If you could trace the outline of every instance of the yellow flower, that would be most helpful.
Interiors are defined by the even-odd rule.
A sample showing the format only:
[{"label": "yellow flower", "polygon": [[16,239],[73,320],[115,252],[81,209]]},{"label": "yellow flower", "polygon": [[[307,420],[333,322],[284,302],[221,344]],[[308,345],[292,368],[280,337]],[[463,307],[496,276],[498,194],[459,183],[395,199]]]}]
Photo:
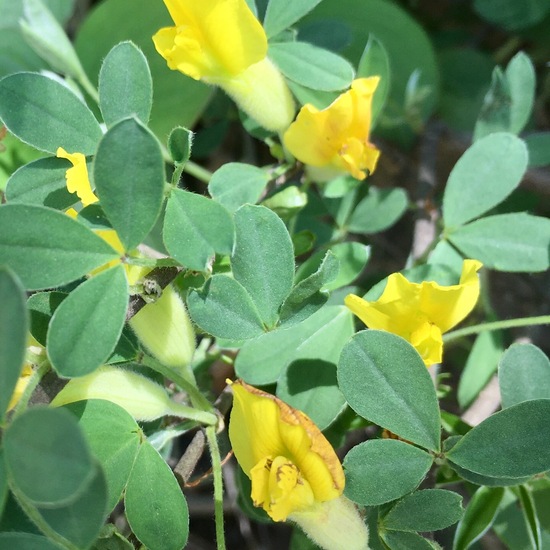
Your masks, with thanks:
[{"label": "yellow flower", "polygon": [[481,262],[469,259],[464,261],[459,285],[442,286],[432,281],[425,281],[421,283],[411,283],[403,275],[396,273],[389,276],[382,296],[376,301],[370,302],[351,294],[345,298],[345,305],[370,328],[384,330],[399,335],[411,343],[421,356],[427,366],[441,362],[443,349],[442,335],[463,320],[473,309],[479,296],[480,288],[477,272],[482,266]]},{"label": "yellow flower", "polygon": [[32,364],[26,362],[23,367],[15,388],[10,400],[7,411],[11,411],[17,404],[21,398],[30,380],[30,378],[33,373]]},{"label": "yellow flower", "polygon": [[[367,548],[368,531],[354,505],[342,496],[345,482],[343,469],[333,448],[313,422],[302,412],[294,409],[277,398],[238,380],[232,386],[234,401],[230,419],[229,435],[235,455],[242,469],[251,480],[251,497],[255,506],[262,507],[274,521],[284,521],[288,519],[298,524],[319,546],[332,550],[361,550]],[[350,537],[342,536],[343,526]]]},{"label": "yellow flower", "polygon": [[379,76],[353,80],[351,89],[340,95],[333,103],[323,110],[319,110],[310,104],[304,105],[295,120],[284,134],[284,145],[296,158],[314,169],[313,173],[321,171],[315,169],[323,169],[328,177],[348,173],[358,180],[366,178],[370,173],[374,172],[380,152],[369,140],[371,121],[372,98],[379,81]]},{"label": "yellow flower", "polygon": [[161,29],[152,37],[158,52],[167,62],[170,69],[179,71],[195,79],[222,87],[239,105],[247,113],[265,127],[272,130],[282,130],[291,123],[294,113],[294,104],[289,90],[280,72],[267,58],[267,37],[261,25],[252,13],[245,0],[163,0],[176,26]]},{"label": "yellow flower", "polygon": [[85,156],[81,153],[77,152],[72,154],[65,151],[63,148],[59,147],[56,152],[57,157],[69,160],[73,166],[66,171],[67,190],[71,193],[76,193],[84,207],[98,201],[97,196],[93,193],[89,179]]}]

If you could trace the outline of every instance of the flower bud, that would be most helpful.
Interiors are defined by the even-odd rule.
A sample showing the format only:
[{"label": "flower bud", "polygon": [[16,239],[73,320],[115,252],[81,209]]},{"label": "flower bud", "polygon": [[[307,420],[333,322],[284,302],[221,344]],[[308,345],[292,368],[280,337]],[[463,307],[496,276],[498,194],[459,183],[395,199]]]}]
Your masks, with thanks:
[{"label": "flower bud", "polygon": [[184,375],[187,368],[192,360],[195,349],[195,333],[184,304],[175,289],[170,284],[163,291],[159,299],[154,302],[147,304],[130,320],[129,324],[147,350],[161,363],[166,366],[179,371]]}]

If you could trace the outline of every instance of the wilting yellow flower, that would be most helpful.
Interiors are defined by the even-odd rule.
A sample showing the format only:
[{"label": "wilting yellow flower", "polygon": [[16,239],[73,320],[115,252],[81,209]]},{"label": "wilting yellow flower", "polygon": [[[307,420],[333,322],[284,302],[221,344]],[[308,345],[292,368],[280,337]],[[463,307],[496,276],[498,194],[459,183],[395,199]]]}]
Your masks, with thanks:
[{"label": "wilting yellow flower", "polygon": [[85,156],[81,153],[77,152],[73,153],[69,153],[59,146],[56,152],[57,157],[69,160],[73,166],[66,171],[67,190],[71,193],[76,193],[84,207],[98,201],[97,196],[93,193],[89,179]]},{"label": "wilting yellow flower", "polygon": [[282,130],[291,123],[294,113],[294,104],[289,90],[281,74],[267,57],[267,37],[261,25],[249,8],[245,0],[163,0],[176,26],[161,29],[152,37],[158,52],[167,62],[170,69],[179,71],[195,79],[219,86],[235,100],[243,110],[265,127],[272,130]]},{"label": "wilting yellow flower", "polygon": [[15,388],[10,400],[7,411],[13,410],[21,398],[30,380],[30,378],[33,373],[32,364],[26,362],[23,367]]},{"label": "wilting yellow flower", "polygon": [[375,170],[380,151],[369,140],[372,111],[372,100],[379,81],[379,76],[353,80],[351,89],[340,95],[333,103],[323,110],[319,110],[310,104],[304,105],[295,120],[284,134],[284,143],[287,149],[299,160],[311,167],[324,169],[329,176],[347,172],[357,179],[362,180]]},{"label": "wilting yellow flower", "polygon": [[427,366],[441,362],[443,349],[442,335],[460,322],[472,311],[479,297],[480,287],[477,271],[482,267],[481,261],[473,260],[464,260],[459,285],[442,286],[432,281],[425,281],[421,283],[411,283],[403,275],[396,273],[389,276],[382,296],[376,301],[370,302],[351,294],[345,298],[345,305],[370,328],[384,330],[399,335],[411,343],[421,356]]},{"label": "wilting yellow flower", "polygon": [[[251,480],[251,497],[255,506],[262,507],[274,521],[290,520],[300,525],[313,540],[323,548],[353,550],[367,548],[368,531],[354,505],[342,496],[345,482],[343,469],[333,448],[309,417],[278,399],[241,381],[236,381],[232,386],[234,401],[230,419],[229,435],[235,455],[242,469]],[[346,529],[351,537],[342,537],[342,529]]]}]

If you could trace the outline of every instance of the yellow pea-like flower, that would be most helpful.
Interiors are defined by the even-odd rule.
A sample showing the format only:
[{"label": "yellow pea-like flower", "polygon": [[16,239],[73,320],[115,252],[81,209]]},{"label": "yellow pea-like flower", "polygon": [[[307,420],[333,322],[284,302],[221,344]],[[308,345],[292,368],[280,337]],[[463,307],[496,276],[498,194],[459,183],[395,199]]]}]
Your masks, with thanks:
[{"label": "yellow pea-like flower", "polygon": [[325,109],[320,110],[310,104],[304,105],[295,120],[284,134],[284,145],[297,159],[307,165],[313,177],[320,180],[325,180],[338,175],[348,173],[358,180],[364,179],[375,170],[380,152],[369,140],[372,114],[372,98],[379,82],[379,77],[359,78],[352,82],[350,90],[343,93]]},{"label": "yellow pea-like flower", "polygon": [[241,381],[230,384],[235,398],[230,418],[229,435],[235,456],[244,472],[251,480],[251,497],[255,506],[262,507],[275,522],[289,520],[296,523],[322,548],[329,550],[368,550],[368,530],[354,505],[342,495],[345,483],[344,473],[340,462],[333,448],[311,419],[301,411],[294,409],[274,396],[257,389]]},{"label": "yellow pea-like flower", "polygon": [[243,110],[267,129],[280,131],[288,127],[294,115],[294,103],[283,76],[267,57],[267,38],[263,28],[244,0],[163,0],[174,22],[174,26],[160,29],[152,38],[158,52],[167,62],[170,69],[179,71],[193,78],[221,87]]},{"label": "yellow pea-like flower", "polygon": [[480,288],[479,278],[477,273],[483,264],[476,260],[468,259],[463,262],[462,274],[458,285],[443,286],[431,281],[416,283],[409,282],[402,274],[396,273],[389,276],[384,292],[378,300],[370,302],[351,294],[345,298],[345,305],[370,328],[388,331],[401,336],[412,344],[421,356],[427,366],[441,362],[443,351],[442,335],[463,320],[474,308],[479,296]]}]

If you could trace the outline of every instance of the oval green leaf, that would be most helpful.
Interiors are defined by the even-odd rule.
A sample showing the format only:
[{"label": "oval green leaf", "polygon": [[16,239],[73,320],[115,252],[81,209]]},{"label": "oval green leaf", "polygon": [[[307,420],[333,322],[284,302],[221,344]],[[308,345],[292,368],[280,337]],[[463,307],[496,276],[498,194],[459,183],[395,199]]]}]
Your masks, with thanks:
[{"label": "oval green leaf", "polygon": [[354,333],[353,319],[351,313],[347,308],[340,306],[326,306],[304,321],[287,329],[283,328],[262,335],[258,338],[244,344],[236,359],[235,368],[237,375],[250,384],[260,385],[277,382],[284,368],[290,363],[301,359],[312,360],[319,360],[336,364],[341,351],[345,343]]},{"label": "oval green leaf", "polygon": [[70,542],[77,548],[89,548],[98,537],[104,524],[107,511],[106,507],[108,495],[105,477],[99,464],[94,463],[94,475],[83,491],[78,494],[77,498],[62,506],[51,507],[47,506],[36,506],[37,511],[50,528]]},{"label": "oval green leaf", "polygon": [[99,124],[89,109],[69,88],[46,76],[34,73],[15,73],[0,80],[0,117],[8,130],[24,142],[38,149],[54,154],[60,146],[70,153],[78,152],[88,156],[94,154],[102,134]]},{"label": "oval green leaf", "polygon": [[105,122],[108,127],[123,119],[134,116],[146,124],[149,120],[152,104],[152,80],[147,61],[140,49],[131,42],[127,41],[119,44],[110,51],[103,62],[99,75],[99,98],[101,111]]},{"label": "oval green leaf", "polygon": [[289,363],[279,379],[277,386],[277,396],[291,406],[305,413],[310,417],[320,430],[327,428],[342,411],[345,406],[345,400],[337,386],[336,364],[319,359],[298,359]]},{"label": "oval green leaf", "polygon": [[481,260],[485,267],[508,272],[537,272],[544,271],[550,267],[550,219],[531,215],[524,213],[510,213],[485,217],[460,228],[448,236],[449,240],[467,257]]},{"label": "oval green leaf", "polygon": [[447,454],[448,458],[459,466],[476,473],[490,477],[515,478],[534,475],[550,470],[550,429],[548,423],[550,412],[550,399],[536,399],[517,404],[492,415],[468,432]]},{"label": "oval green leaf", "polygon": [[424,363],[416,351],[408,342],[396,335],[382,331],[368,330],[357,333],[343,348],[338,365],[338,379],[340,388],[351,407],[361,416],[389,430],[404,439],[410,441],[430,450],[438,451],[440,447],[440,418],[438,402],[433,382]]},{"label": "oval green leaf", "polygon": [[285,225],[276,214],[267,208],[260,206],[245,205],[236,211],[234,220],[236,232],[235,245],[231,261],[234,278],[245,288],[255,304],[262,320],[269,327],[273,327],[277,322],[280,307],[292,288],[294,277],[294,258],[292,241]]},{"label": "oval green leaf", "polygon": [[282,42],[270,44],[269,49],[269,56],[285,76],[298,84],[314,90],[328,91],[341,90],[349,87],[354,77],[354,71],[350,63],[343,58],[327,50],[315,46],[306,42]]},{"label": "oval green leaf", "polygon": [[264,28],[268,38],[275,36],[295,23],[315,7],[322,0],[293,0],[290,4],[285,0],[270,0],[267,6],[263,23]]},{"label": "oval green leaf", "polygon": [[35,504],[59,506],[75,500],[91,481],[95,474],[95,465],[84,437],[73,415],[64,410],[34,407],[15,419],[5,432],[3,441],[5,458],[10,482],[27,498]]},{"label": "oval green leaf", "polygon": [[126,517],[136,537],[150,550],[180,550],[186,545],[189,529],[189,516],[186,500],[171,470],[158,453],[146,440],[141,446],[129,479],[125,495],[125,505]]},{"label": "oval green leaf", "polygon": [[174,189],[168,199],[164,221],[163,236],[164,243],[171,256],[187,268],[196,271],[206,271],[216,253],[224,255],[230,255],[233,249],[234,235],[234,225],[230,214],[222,205],[213,200],[198,194],[178,189]]},{"label": "oval green leaf", "polygon": [[68,193],[65,176],[67,169],[67,160],[50,157],[36,160],[23,166],[13,173],[6,184],[6,198],[8,203],[22,203],[47,206],[59,210],[64,210],[76,203],[79,199],[74,193]]},{"label": "oval green leaf", "polygon": [[55,370],[63,377],[71,378],[89,374],[106,362],[119,340],[124,325],[128,301],[128,285],[123,266],[119,265],[92,277],[74,289],[53,313],[47,336],[47,346],[48,356]]},{"label": "oval green leaf", "polygon": [[413,532],[409,532],[389,530],[381,534],[381,537],[390,550],[438,550],[438,548],[429,541],[418,534]]},{"label": "oval green leaf", "polygon": [[165,181],[164,164],[159,143],[152,133],[135,118],[127,118],[112,126],[101,140],[93,165],[93,178],[103,210],[127,250],[135,248],[147,235],[158,218],[162,205]]},{"label": "oval green leaf", "polygon": [[225,275],[214,275],[200,291],[193,290],[189,293],[187,303],[190,315],[193,320],[202,330],[219,338],[234,340],[250,339],[263,334],[264,328],[257,310],[248,293],[239,282]]},{"label": "oval green leaf", "polygon": [[524,142],[512,134],[502,132],[491,134],[475,142],[462,156],[456,164],[448,179],[443,199],[443,212],[446,228],[452,228],[458,227],[480,216],[503,201],[519,184],[527,167],[528,159],[528,153]]},{"label": "oval green leaf", "polygon": [[0,205],[0,256],[4,264],[12,268],[21,279],[26,289],[33,290],[48,288],[64,285],[75,280],[96,268],[119,257],[118,253],[92,231],[63,213],[45,207],[17,204]]},{"label": "oval green leaf", "polygon": [[454,492],[441,489],[428,489],[417,491],[401,499],[383,518],[383,526],[387,529],[402,531],[419,531],[423,532],[441,530],[459,521],[464,512],[462,505],[462,496]]},{"label": "oval green leaf", "polygon": [[267,172],[257,167],[251,165],[239,163],[226,163],[214,173],[208,185],[208,189],[212,198],[224,206],[230,211],[233,212],[246,203],[255,204],[260,198],[269,181],[269,176]]},{"label": "oval green leaf", "polygon": [[512,344],[507,350],[500,360],[499,367],[499,383],[503,408],[509,407],[524,401],[533,399],[550,398],[550,361],[541,349],[531,344]]},{"label": "oval green leaf", "polygon": [[25,359],[27,337],[28,333],[28,318],[26,306],[26,296],[25,291],[17,277],[7,268],[0,266],[0,325],[0,419],[2,419],[8,407]]},{"label": "oval green leaf", "polygon": [[63,292],[52,291],[50,292],[38,292],[31,295],[27,301],[27,307],[30,313],[30,333],[42,346],[46,347],[47,333],[51,318],[54,312],[68,294]]},{"label": "oval green leaf", "polygon": [[357,445],[348,452],[343,463],[346,479],[345,495],[356,503],[367,506],[377,506],[401,497],[417,488],[431,467],[433,460],[431,455],[420,449],[402,441],[389,439],[375,439]]},{"label": "oval green leaf", "polygon": [[373,234],[387,229],[397,222],[405,212],[408,206],[408,199],[406,191],[398,188],[390,189],[382,189],[374,186],[370,186],[366,197],[360,201],[354,210],[350,218],[348,225],[349,231],[362,234]]},{"label": "oval green leaf", "polygon": [[469,502],[464,514],[457,527],[455,534],[453,545],[453,550],[467,550],[473,543],[481,538],[486,531],[490,528],[494,521],[504,494],[504,489],[500,488],[480,487],[474,494]]},{"label": "oval green leaf", "polygon": [[120,499],[128,481],[141,441],[139,427],[133,418],[123,409],[112,402],[101,400],[90,400],[88,401],[75,403],[65,406],[77,419],[79,425],[86,438],[91,450],[103,468],[108,490],[107,514],[111,511]]}]

